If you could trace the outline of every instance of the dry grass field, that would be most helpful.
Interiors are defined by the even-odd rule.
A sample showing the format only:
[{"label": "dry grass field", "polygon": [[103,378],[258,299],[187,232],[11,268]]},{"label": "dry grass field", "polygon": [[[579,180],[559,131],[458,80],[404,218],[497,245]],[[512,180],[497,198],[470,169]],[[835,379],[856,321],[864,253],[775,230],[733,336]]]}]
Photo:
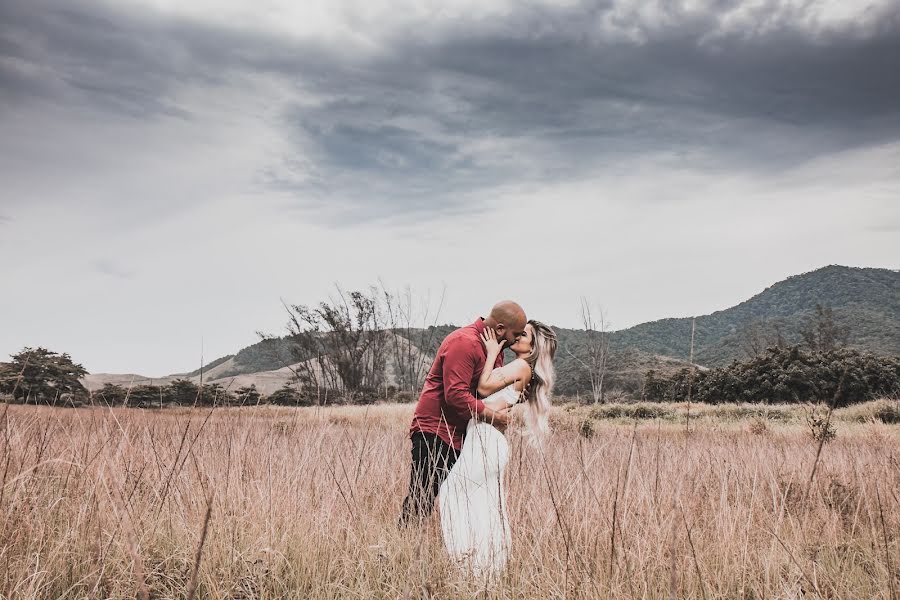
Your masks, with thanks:
[{"label": "dry grass field", "polygon": [[625,409],[555,408],[553,438],[544,457],[522,443],[514,427],[510,434],[513,455],[508,469],[508,498],[514,545],[510,567],[500,581],[485,585],[468,580],[447,563],[434,517],[423,528],[399,531],[395,524],[407,484],[409,443],[405,433],[413,407],[406,405],[314,409],[254,408],[203,410],[63,409],[0,405],[0,516],[0,597],[5,599],[96,598],[717,598],[897,598],[900,593],[900,426],[864,421],[867,406],[836,412],[837,438],[818,449],[798,407],[775,407],[766,418],[749,407],[693,407],[687,431],[683,406],[662,418],[633,421]]}]

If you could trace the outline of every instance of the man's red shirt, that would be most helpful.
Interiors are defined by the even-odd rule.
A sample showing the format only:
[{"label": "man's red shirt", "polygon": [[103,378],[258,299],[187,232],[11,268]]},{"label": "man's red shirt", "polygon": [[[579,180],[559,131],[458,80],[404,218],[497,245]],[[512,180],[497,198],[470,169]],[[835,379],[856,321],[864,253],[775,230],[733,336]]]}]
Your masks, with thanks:
[{"label": "man's red shirt", "polygon": [[[475,397],[475,393],[486,359],[486,352],[481,336],[485,328],[484,318],[479,318],[472,324],[454,331],[445,338],[426,377],[424,386],[416,407],[409,435],[417,431],[435,434],[455,449],[460,450],[468,421],[476,414],[481,414],[485,408],[483,402]],[[495,367],[503,366],[503,356],[501,352],[495,363]]]}]

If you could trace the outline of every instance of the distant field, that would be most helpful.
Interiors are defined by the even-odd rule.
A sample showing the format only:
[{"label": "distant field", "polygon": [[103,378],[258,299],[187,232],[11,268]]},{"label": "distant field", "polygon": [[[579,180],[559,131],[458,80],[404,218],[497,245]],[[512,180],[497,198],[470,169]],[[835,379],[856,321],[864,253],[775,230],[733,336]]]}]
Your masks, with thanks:
[{"label": "distant field", "polygon": [[[0,495],[0,596],[5,599],[58,598],[185,598],[196,584],[196,598],[698,598],[896,598],[900,591],[900,425],[871,421],[872,415],[893,415],[896,400],[838,410],[834,416],[837,438],[824,445],[810,485],[817,449],[801,407],[769,407],[764,415],[752,406],[668,406],[635,412],[635,405],[556,407],[553,438],[543,458],[511,431],[512,457],[508,472],[509,509],[514,545],[511,564],[504,578],[483,591],[455,571],[445,557],[434,518],[423,529],[399,532],[395,525],[408,477],[410,405],[289,409],[269,407],[204,410],[70,409],[0,405],[0,468],[3,474]],[[198,561],[198,549],[207,514],[208,524]]]}]

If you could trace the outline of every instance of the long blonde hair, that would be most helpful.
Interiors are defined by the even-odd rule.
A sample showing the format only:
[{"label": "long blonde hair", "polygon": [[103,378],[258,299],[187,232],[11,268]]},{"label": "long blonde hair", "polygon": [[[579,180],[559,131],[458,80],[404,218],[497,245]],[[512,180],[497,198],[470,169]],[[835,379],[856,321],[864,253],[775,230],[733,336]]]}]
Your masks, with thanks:
[{"label": "long blonde hair", "polygon": [[533,346],[531,354],[524,359],[532,369],[532,375],[526,397],[527,402],[525,418],[528,429],[528,436],[533,445],[541,446],[549,434],[549,413],[551,405],[551,392],[555,378],[555,370],[552,362],[556,352],[558,343],[556,333],[548,326],[536,320],[527,321],[533,327]]}]

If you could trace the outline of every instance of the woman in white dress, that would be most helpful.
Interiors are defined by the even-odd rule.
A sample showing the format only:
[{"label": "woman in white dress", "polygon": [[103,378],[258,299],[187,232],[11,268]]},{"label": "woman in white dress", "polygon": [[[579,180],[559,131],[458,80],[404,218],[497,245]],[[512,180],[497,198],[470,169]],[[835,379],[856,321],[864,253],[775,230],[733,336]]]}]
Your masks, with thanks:
[{"label": "woman in white dress", "polygon": [[[503,475],[509,459],[509,444],[504,434],[489,423],[472,418],[468,423],[463,446],[458,459],[440,488],[438,498],[443,538],[449,555],[465,570],[478,577],[493,577],[499,574],[507,563],[511,542],[506,503]],[[526,404],[525,418],[530,442],[541,446],[549,431],[548,416],[554,373],[552,362],[557,346],[556,336],[552,329],[540,322],[528,321],[525,334],[510,348],[517,358],[503,367],[491,369],[505,342],[498,342],[492,328],[485,329],[483,339],[487,354],[484,371],[479,380],[478,391],[485,403],[495,410],[509,407],[521,401]]]}]

